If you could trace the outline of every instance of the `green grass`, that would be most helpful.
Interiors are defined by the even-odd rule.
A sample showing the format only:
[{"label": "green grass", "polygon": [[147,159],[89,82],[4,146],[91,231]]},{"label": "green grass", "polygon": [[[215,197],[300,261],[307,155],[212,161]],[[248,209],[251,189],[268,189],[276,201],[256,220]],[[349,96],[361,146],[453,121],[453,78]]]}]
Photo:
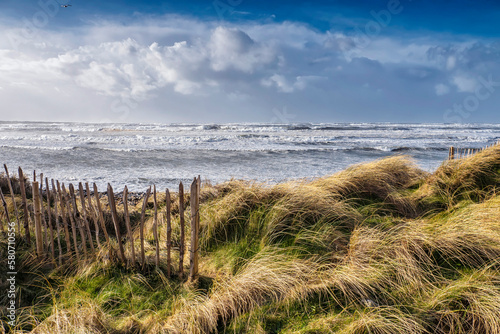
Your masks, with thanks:
[{"label": "green grass", "polygon": [[[308,182],[298,181],[271,186],[259,183],[233,180],[216,186],[205,185],[202,189],[200,279],[196,282],[166,277],[166,263],[162,262],[158,271],[153,267],[153,248],[146,242],[149,268],[144,272],[118,265],[106,258],[107,250],[101,251],[98,260],[70,264],[58,269],[37,261],[24,249],[20,249],[22,270],[25,274],[21,283],[23,308],[17,330],[31,330],[35,333],[342,333],[500,333],[500,196],[495,192],[500,182],[500,147],[493,147],[466,159],[445,163],[431,174],[421,171],[407,157],[395,156],[352,167],[339,173]],[[173,233],[174,245],[179,241],[178,208],[174,206]],[[151,230],[151,213],[148,209],[147,231]],[[172,259],[176,265],[179,254],[175,252]],[[165,226],[161,225],[160,232],[164,236]],[[186,272],[189,260],[185,257]],[[140,202],[133,210],[140,210]]]}]

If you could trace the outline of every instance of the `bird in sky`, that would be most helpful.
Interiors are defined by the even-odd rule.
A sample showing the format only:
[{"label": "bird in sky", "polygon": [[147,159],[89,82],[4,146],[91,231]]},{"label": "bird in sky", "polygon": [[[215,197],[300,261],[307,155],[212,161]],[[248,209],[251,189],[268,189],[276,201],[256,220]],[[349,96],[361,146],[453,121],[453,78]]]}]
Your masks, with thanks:
[{"label": "bird in sky", "polygon": [[65,5],[61,5],[61,7],[66,8],[72,6],[72,5],[67,4]]}]

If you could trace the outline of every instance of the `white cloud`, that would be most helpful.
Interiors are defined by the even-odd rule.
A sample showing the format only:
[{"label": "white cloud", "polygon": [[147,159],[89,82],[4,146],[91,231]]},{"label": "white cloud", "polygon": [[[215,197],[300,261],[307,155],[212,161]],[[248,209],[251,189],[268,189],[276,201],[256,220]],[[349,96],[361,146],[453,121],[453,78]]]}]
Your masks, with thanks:
[{"label": "white cloud", "polygon": [[453,70],[455,68],[456,64],[456,57],[454,56],[449,56],[446,62],[446,69],[451,70]]},{"label": "white cloud", "polygon": [[[40,31],[33,39],[14,48],[5,36],[0,37],[0,97],[6,107],[16,108],[18,104],[26,105],[26,114],[41,112],[63,115],[70,110],[96,110],[95,114],[119,101],[132,100],[141,105],[134,114],[141,120],[147,109],[151,115],[185,115],[178,110],[221,115],[228,109],[236,116],[239,110],[249,110],[250,114],[268,113],[277,106],[283,105],[283,92],[294,107],[310,110],[312,104],[319,114],[343,109],[348,117],[361,109],[367,115],[376,114],[372,109],[386,110],[403,104],[412,107],[425,106],[426,110],[444,110],[450,106],[440,106],[435,95],[453,99],[458,92],[473,92],[477,85],[476,77],[492,74],[495,82],[500,79],[499,46],[486,40],[451,43],[436,36],[406,39],[376,35],[367,45],[360,45],[356,38],[336,31],[323,32],[295,22],[271,23],[247,22],[243,24],[219,26],[216,22],[204,22],[185,17],[169,16],[160,20],[146,19],[129,24],[107,21],[97,22],[69,31]],[[11,34],[19,33],[19,27],[0,27],[4,31]],[[492,97],[483,106],[496,100]],[[456,95],[458,103],[464,97]],[[358,89],[366,83],[366,89]],[[304,117],[312,116],[304,111]]]},{"label": "white cloud", "polygon": [[291,82],[284,77],[286,76],[275,74],[270,77],[262,80],[261,84],[266,87],[273,87],[273,86],[277,88],[279,92],[290,93],[294,92],[298,90],[303,90],[307,88],[311,84],[318,81],[322,80],[327,78],[317,76],[299,76],[295,77],[293,82]]},{"label": "white cloud", "polygon": [[209,47],[211,59],[211,67],[216,71],[223,71],[232,68],[249,73],[253,72],[256,68],[262,65],[267,64],[274,60],[276,56],[274,50],[270,47],[257,43],[244,32],[237,29],[230,29],[222,27],[217,27],[211,36]]},{"label": "white cloud", "polygon": [[476,79],[466,76],[462,75],[458,75],[452,78],[452,79],[459,92],[470,92],[470,93],[474,92],[478,84]]},{"label": "white cloud", "polygon": [[437,96],[440,96],[448,94],[450,91],[450,90],[449,86],[446,85],[441,83],[435,86],[435,91]]}]

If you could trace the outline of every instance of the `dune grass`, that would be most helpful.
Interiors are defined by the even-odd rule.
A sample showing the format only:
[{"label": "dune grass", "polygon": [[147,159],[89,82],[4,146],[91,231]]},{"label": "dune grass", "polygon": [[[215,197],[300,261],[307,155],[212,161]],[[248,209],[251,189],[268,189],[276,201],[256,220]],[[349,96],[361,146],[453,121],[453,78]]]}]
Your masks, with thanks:
[{"label": "dune grass", "polygon": [[[23,283],[22,308],[16,330],[31,330],[35,333],[376,333],[500,333],[500,197],[496,190],[500,182],[500,147],[493,147],[468,158],[445,162],[433,173],[422,172],[407,156],[395,156],[351,167],[333,175],[310,181],[297,181],[274,185],[234,180],[214,186],[204,185],[201,194],[201,240],[200,279],[195,282],[165,276],[166,264],[162,262],[158,270],[152,265],[144,272],[116,265],[103,249],[94,261],[76,262],[54,270],[48,264],[38,262],[24,249],[20,261],[24,272],[28,272]],[[174,207],[173,233],[174,245],[179,239],[178,210]],[[147,252],[151,256],[153,252],[147,235]],[[150,211],[146,227],[152,224]]]}]

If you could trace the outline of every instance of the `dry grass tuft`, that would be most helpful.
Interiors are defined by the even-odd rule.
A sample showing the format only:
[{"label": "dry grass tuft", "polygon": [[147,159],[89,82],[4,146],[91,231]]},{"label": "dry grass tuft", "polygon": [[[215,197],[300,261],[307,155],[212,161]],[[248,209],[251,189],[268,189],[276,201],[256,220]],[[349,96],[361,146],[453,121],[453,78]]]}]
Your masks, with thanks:
[{"label": "dry grass tuft", "polygon": [[381,159],[368,163],[353,166],[345,170],[331,176],[313,181],[312,185],[322,188],[341,198],[362,198],[377,199],[393,206],[401,215],[413,217],[417,214],[415,206],[412,201],[409,201],[400,193],[408,188],[422,182],[427,175],[427,173],[419,169],[412,160],[405,156],[394,156]]},{"label": "dry grass tuft", "polygon": [[440,286],[427,295],[423,308],[425,310],[428,323],[431,325],[430,331],[441,334],[462,333],[500,333],[500,277],[497,271],[492,271],[487,268],[480,271],[465,275],[461,278],[455,281],[449,282],[444,286]]},{"label": "dry grass tuft", "polygon": [[234,277],[224,278],[215,283],[208,297],[199,296],[191,300],[185,300],[181,310],[172,316],[164,327],[165,332],[172,333],[208,333],[214,331],[220,323],[225,323],[231,319],[262,305],[266,303],[281,301],[292,292],[296,291],[295,287],[305,284],[307,280],[318,267],[312,261],[300,261],[274,251],[267,251],[254,258],[237,273]]},{"label": "dry grass tuft", "polygon": [[363,334],[367,333],[378,334],[417,334],[425,332],[424,327],[412,316],[403,312],[397,308],[393,307],[378,307],[359,312],[355,312],[351,317],[351,322],[346,325],[340,330],[335,333],[341,334]]},{"label": "dry grass tuft", "polygon": [[57,334],[94,334],[111,333],[109,323],[110,319],[106,312],[93,302],[91,301],[82,301],[82,303],[73,309],[61,309],[56,305],[53,307],[52,314],[40,324],[31,332],[34,334],[59,333]]},{"label": "dry grass tuft", "polygon": [[420,200],[425,201],[433,197],[443,203],[449,208],[455,205],[459,201],[464,199],[483,200],[495,193],[496,189],[500,183],[500,146],[496,145],[471,156],[466,158],[445,161],[428,179],[423,187],[419,191]]}]

